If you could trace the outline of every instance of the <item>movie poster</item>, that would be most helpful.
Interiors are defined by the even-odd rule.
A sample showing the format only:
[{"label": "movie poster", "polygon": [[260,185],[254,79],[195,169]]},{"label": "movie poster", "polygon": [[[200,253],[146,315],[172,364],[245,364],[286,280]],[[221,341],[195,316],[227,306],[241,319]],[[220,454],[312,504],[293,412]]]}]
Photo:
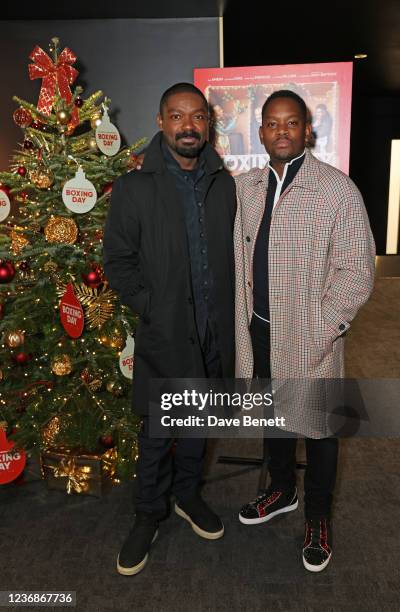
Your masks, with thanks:
[{"label": "movie poster", "polygon": [[309,110],[313,136],[310,144],[312,152],[317,158],[334,166],[347,173],[349,168],[352,78],[352,62],[228,68],[194,69],[194,82],[204,93],[212,109],[212,127],[211,140],[224,161],[225,166],[235,175],[249,170],[253,167],[264,167],[268,159],[266,152],[259,139],[259,129],[261,122],[261,111],[263,103],[272,92],[279,89],[289,89],[300,95],[304,100]]}]

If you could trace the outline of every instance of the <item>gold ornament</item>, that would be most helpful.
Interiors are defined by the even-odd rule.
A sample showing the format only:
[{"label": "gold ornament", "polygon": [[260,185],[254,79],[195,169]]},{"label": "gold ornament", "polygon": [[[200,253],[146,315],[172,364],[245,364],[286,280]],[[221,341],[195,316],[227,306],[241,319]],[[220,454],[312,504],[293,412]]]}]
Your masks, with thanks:
[{"label": "gold ornament", "polygon": [[41,189],[46,189],[50,187],[54,182],[54,178],[50,170],[42,164],[35,169],[31,170],[29,173],[29,177],[32,183],[37,187]]},{"label": "gold ornament", "polygon": [[18,330],[12,330],[14,331],[7,332],[5,335],[4,340],[8,347],[11,348],[16,348],[22,345],[23,345],[25,339],[24,334],[22,331]]},{"label": "gold ornament", "polygon": [[100,125],[102,117],[102,115],[100,111],[96,111],[90,118],[90,123],[92,128],[95,129]]},{"label": "gold ornament", "polygon": [[22,233],[18,231],[14,228],[11,232],[10,236],[11,238],[11,249],[14,254],[14,255],[18,255],[24,247],[30,244],[28,239],[26,239]]},{"label": "gold ornament", "polygon": [[54,359],[52,363],[51,368],[54,374],[58,376],[64,376],[70,374],[72,371],[72,365],[70,357],[66,353],[58,356]]},{"label": "gold ornament", "polygon": [[88,368],[86,368],[81,372],[80,377],[84,383],[88,388],[92,392],[96,392],[100,390],[102,385],[102,381],[101,377],[96,377],[96,375],[90,372]]},{"label": "gold ornament", "polygon": [[58,267],[57,263],[51,260],[49,260],[49,261],[45,263],[43,267],[44,271],[52,275],[57,271]]},{"label": "gold ornament", "polygon": [[57,123],[61,125],[67,125],[69,122],[71,118],[70,114],[65,110],[61,110],[56,113]]},{"label": "gold ornament", "polygon": [[89,138],[88,143],[90,149],[96,150],[97,148],[97,143],[95,138],[93,137],[91,138]]},{"label": "gold ornament", "polygon": [[41,229],[41,227],[40,222],[34,220],[30,222],[29,228],[32,232],[36,233],[40,233]]},{"label": "gold ornament", "polygon": [[76,242],[78,234],[78,228],[74,220],[69,218],[56,216],[51,216],[44,229],[45,237],[48,242],[66,244],[73,244]]},{"label": "gold ornament", "polygon": [[108,380],[106,387],[107,391],[113,395],[115,397],[120,397],[124,394],[124,389],[122,385],[116,380],[110,380],[109,382]]},{"label": "gold ornament", "polygon": [[60,416],[55,416],[50,419],[46,425],[42,430],[41,434],[42,436],[42,440],[45,445],[50,446],[55,443],[55,439],[58,434],[60,430],[61,425]]},{"label": "gold ornament", "polygon": [[[3,372],[4,371],[0,370],[0,382],[2,381],[4,377]],[[1,428],[1,424],[0,426]]]}]

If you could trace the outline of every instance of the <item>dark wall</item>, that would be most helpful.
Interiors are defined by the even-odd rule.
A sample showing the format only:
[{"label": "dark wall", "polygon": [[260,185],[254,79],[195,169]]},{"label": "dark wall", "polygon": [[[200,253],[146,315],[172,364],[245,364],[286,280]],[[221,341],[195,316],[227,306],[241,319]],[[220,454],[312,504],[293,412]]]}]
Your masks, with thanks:
[{"label": "dark wall", "polygon": [[13,123],[12,114],[16,107],[11,98],[14,94],[36,105],[40,89],[41,79],[30,81],[28,74],[29,55],[35,45],[40,45],[47,53],[50,39],[56,35],[60,40],[62,49],[66,45],[79,57],[75,65],[80,73],[76,82],[85,87],[84,97],[99,89],[112,99],[111,113],[126,141],[131,142],[144,136],[151,137],[156,131],[155,117],[161,93],[169,86],[178,81],[193,81],[193,68],[198,67],[214,67],[219,65],[218,18],[200,18],[195,19],[130,19],[35,21],[0,21],[0,72],[2,76],[2,90],[0,104],[0,130],[1,136],[0,169],[7,169],[10,156],[17,143],[21,141],[21,130]]},{"label": "dark wall", "polygon": [[[383,96],[367,95],[358,93],[356,86],[353,99],[350,168],[350,175],[356,183],[364,197],[376,243],[378,255],[384,255],[386,248],[387,219],[390,169],[391,143],[392,139],[400,139],[400,98]],[[400,253],[400,244],[398,250]]]}]

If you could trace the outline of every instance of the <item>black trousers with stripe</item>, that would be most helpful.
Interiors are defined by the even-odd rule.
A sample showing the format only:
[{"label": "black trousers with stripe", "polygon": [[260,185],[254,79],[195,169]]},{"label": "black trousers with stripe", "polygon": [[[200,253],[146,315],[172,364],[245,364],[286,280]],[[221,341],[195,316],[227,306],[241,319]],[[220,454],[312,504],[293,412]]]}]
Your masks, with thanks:
[{"label": "black trousers with stripe", "polygon": [[[307,463],[304,479],[304,486],[305,494],[304,499],[305,513],[306,519],[325,517],[330,517],[337,469],[338,447],[338,438],[309,439],[305,438]],[[297,438],[267,438],[267,445],[270,459],[268,465],[272,486],[277,488],[292,489],[296,483],[296,454]],[[254,377],[267,379],[271,377],[270,366],[270,332],[268,323],[253,315],[250,329],[253,349],[254,365]]]}]

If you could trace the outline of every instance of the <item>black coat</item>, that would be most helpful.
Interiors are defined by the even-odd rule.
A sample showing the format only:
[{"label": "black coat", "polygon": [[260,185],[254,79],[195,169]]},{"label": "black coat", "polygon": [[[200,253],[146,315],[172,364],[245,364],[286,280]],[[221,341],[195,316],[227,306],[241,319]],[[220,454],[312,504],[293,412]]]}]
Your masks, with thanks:
[{"label": "black coat", "polygon": [[[166,169],[161,147],[162,132],[159,132],[149,144],[142,169],[123,176],[114,183],[110,207],[104,234],[104,263],[105,273],[112,289],[118,292],[122,303],[130,307],[140,318],[136,331],[133,394],[133,406],[136,414],[145,415],[148,411],[148,384],[150,378],[200,378],[205,376],[200,344],[196,330],[184,210],[176,190],[174,178]],[[204,159],[207,186],[204,204],[209,266],[214,279],[213,312],[224,377],[234,377],[234,274],[233,227],[236,208],[235,186],[232,178],[223,167],[221,159],[207,142],[201,154]]]}]

